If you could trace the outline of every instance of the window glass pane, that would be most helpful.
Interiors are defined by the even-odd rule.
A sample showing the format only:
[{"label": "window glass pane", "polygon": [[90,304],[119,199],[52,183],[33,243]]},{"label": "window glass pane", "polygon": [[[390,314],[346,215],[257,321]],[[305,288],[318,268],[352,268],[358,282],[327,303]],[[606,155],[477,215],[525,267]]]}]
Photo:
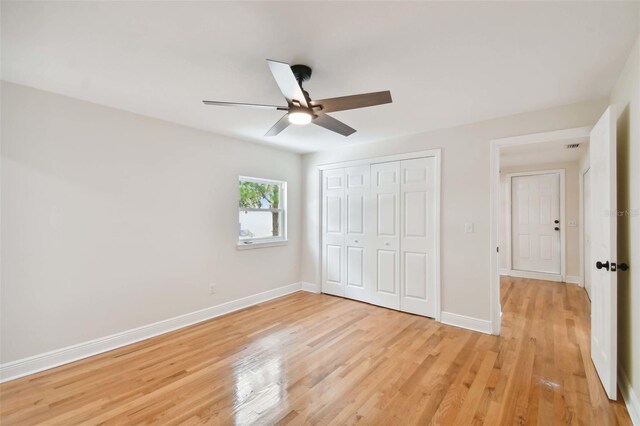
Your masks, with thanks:
[{"label": "window glass pane", "polygon": [[249,211],[249,212],[239,211],[239,239],[244,240],[262,238],[278,237],[282,235],[282,232],[280,224],[280,212]]},{"label": "window glass pane", "polygon": [[280,198],[281,188],[280,184],[264,183],[259,183],[248,181],[240,181],[239,190],[239,208],[280,208]]}]

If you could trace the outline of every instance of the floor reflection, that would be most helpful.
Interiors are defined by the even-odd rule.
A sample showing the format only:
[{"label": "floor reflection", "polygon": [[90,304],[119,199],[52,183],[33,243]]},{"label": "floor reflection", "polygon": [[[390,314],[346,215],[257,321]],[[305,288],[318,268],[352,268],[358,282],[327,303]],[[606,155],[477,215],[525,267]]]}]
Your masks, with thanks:
[{"label": "floor reflection", "polygon": [[277,336],[271,335],[255,341],[248,345],[243,354],[233,366],[234,372],[235,397],[234,405],[235,425],[246,425],[255,424],[265,412],[279,404],[284,396],[287,384],[284,372],[285,368],[281,355],[282,351],[279,346],[282,341]]}]

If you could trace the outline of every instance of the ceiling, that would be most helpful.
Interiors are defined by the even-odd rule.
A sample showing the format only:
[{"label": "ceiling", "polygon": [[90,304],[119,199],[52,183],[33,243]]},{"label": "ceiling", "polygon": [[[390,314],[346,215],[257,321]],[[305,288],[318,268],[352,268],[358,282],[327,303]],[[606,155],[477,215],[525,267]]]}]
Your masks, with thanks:
[{"label": "ceiling", "polygon": [[[612,87],[637,36],[639,16],[637,2],[516,2],[512,3],[478,2],[425,3],[411,2],[2,2],[2,77],[6,80],[221,134],[302,152],[331,149],[349,144],[375,141],[483,120],[489,118],[609,96]],[[314,74],[305,87],[315,99],[390,89],[394,104],[332,114],[359,131],[346,139],[316,126],[290,127],[274,138],[262,136],[281,117],[281,112],[202,106],[201,99],[273,104],[284,102],[264,59],[311,65]]]},{"label": "ceiling", "polygon": [[[522,145],[507,146],[500,148],[500,168],[505,169],[519,167],[523,167],[553,163],[574,162],[578,162],[584,153],[588,152],[589,146],[588,136],[583,138],[579,138]],[[565,148],[571,144],[579,144],[579,148]]]}]

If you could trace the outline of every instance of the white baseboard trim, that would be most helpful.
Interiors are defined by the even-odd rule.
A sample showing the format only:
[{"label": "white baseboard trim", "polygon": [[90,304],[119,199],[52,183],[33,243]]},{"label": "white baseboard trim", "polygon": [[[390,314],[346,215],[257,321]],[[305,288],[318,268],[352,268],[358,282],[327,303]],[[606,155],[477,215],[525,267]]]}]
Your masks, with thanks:
[{"label": "white baseboard trim", "polygon": [[618,369],[618,384],[632,422],[636,426],[640,426],[640,400],[632,387],[626,374],[619,366]]},{"label": "white baseboard trim", "polygon": [[503,276],[510,276],[510,270],[507,268],[500,268],[499,274]]},{"label": "white baseboard trim", "polygon": [[319,294],[320,292],[320,286],[314,283],[304,282],[305,281],[301,282],[301,290],[309,292]]},{"label": "white baseboard trim", "polygon": [[277,288],[182,315],[104,337],[7,363],[0,364],[0,383],[26,376],[108,351],[201,322],[301,290],[302,284],[299,282]]},{"label": "white baseboard trim", "polygon": [[445,324],[488,334],[492,334],[493,331],[491,321],[487,320],[483,320],[463,315],[443,311],[441,314],[441,322]]},{"label": "white baseboard trim", "polygon": [[576,284],[580,284],[580,277],[578,276],[572,276],[568,275],[566,276],[565,277],[565,282],[568,283]]},{"label": "white baseboard trim", "polygon": [[550,274],[534,272],[527,271],[511,270],[508,275],[516,277],[541,280],[559,282],[563,282],[561,275],[554,274]]}]

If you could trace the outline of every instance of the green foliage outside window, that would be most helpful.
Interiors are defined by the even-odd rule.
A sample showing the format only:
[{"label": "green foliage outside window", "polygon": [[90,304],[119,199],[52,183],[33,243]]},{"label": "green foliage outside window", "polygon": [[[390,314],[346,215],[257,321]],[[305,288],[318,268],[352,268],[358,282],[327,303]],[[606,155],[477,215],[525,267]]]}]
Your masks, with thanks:
[{"label": "green foliage outside window", "polygon": [[[253,208],[278,209],[280,201],[280,185],[276,184],[266,184],[247,181],[241,181],[239,188],[239,208]],[[272,212],[272,236],[279,236],[279,212]]]}]

